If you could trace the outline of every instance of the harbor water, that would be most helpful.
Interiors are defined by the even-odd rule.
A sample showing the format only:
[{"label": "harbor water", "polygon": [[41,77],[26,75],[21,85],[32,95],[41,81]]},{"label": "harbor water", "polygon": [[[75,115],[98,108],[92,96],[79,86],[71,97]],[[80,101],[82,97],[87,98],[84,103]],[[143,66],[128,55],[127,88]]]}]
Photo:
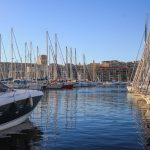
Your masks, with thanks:
[{"label": "harbor water", "polygon": [[0,133],[0,150],[9,150],[13,149],[22,150],[136,150],[149,149],[150,139],[150,117],[149,108],[147,104],[131,94],[127,93],[125,88],[116,87],[114,88],[104,87],[106,88],[98,87],[91,88],[78,88],[71,90],[50,90],[44,91],[44,96],[32,114],[32,116],[26,122],[22,124],[4,131]]}]

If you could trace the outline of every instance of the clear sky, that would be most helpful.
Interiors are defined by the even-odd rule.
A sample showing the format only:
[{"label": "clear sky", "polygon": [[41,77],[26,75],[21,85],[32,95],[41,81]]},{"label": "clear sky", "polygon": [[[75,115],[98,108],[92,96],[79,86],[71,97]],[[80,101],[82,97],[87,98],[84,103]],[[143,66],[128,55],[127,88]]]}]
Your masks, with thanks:
[{"label": "clear sky", "polygon": [[78,61],[82,62],[82,56],[84,52],[86,57],[86,62],[91,62],[94,60],[98,63],[104,60],[111,60],[130,61],[135,60],[142,36],[144,30],[144,26],[147,13],[150,13],[150,0],[0,0],[0,30],[7,53],[8,60],[10,57],[11,48],[10,43],[10,31],[11,27],[13,27],[16,37],[19,49],[24,58],[24,43],[32,41],[34,50],[36,50],[36,47],[38,44],[41,54],[46,54],[45,37],[45,33],[48,29],[51,38],[54,43],[54,34],[57,33],[62,50],[65,55],[65,46],[66,46],[78,49],[77,50]]}]

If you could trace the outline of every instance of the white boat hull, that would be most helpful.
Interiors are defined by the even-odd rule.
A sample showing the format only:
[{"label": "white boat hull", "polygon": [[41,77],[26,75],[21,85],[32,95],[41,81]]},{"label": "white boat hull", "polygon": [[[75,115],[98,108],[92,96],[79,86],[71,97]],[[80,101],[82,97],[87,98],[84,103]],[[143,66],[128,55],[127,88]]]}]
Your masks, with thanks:
[{"label": "white boat hull", "polygon": [[92,87],[98,85],[94,82],[88,82],[80,81],[76,83],[75,82],[73,86],[76,88],[79,87]]},{"label": "white boat hull", "polygon": [[25,121],[31,114],[34,109],[37,105],[41,98],[43,94],[41,91],[31,90],[15,90],[13,91],[1,93],[3,95],[0,95],[0,131],[4,130],[11,127],[15,126]]},{"label": "white boat hull", "polygon": [[48,84],[46,88],[49,89],[61,89],[63,86],[63,84]]},{"label": "white boat hull", "polygon": [[32,111],[28,113],[23,116],[21,116],[21,117],[11,121],[3,124],[1,125],[0,126],[0,131],[7,129],[22,123],[28,119],[32,112]]}]

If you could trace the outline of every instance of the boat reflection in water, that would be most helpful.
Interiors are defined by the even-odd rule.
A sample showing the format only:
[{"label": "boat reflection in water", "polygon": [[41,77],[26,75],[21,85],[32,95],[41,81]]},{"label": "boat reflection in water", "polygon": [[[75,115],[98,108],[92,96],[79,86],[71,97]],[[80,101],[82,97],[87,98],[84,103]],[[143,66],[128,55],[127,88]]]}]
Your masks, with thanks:
[{"label": "boat reflection in water", "polygon": [[144,148],[148,148],[150,145],[150,105],[146,103],[146,101],[141,98],[138,94],[136,95],[135,93],[134,95],[130,93],[128,95],[128,100],[130,101],[133,112],[135,119],[137,122],[137,128],[140,129],[139,134],[139,138],[140,138],[142,143],[144,144],[142,145],[146,147]]},{"label": "boat reflection in water", "polygon": [[[82,89],[64,90],[57,90],[45,91],[43,99],[34,111],[31,118],[34,123],[43,131],[43,135],[41,141],[42,145],[39,146],[39,149],[69,149],[80,150],[84,149],[88,150],[103,149],[121,149],[125,145],[131,145],[128,149],[132,149],[132,145],[137,150],[138,149],[137,145],[134,146],[134,144],[138,142],[135,141],[134,135],[132,135],[134,129],[131,127],[130,129],[130,121],[128,124],[128,117],[126,112],[122,113],[118,115],[117,112],[125,108],[123,107],[127,105],[126,92],[114,91],[112,89],[96,88],[80,88]],[[133,137],[132,139],[131,134]],[[129,131],[132,130],[132,132]]]},{"label": "boat reflection in water", "polygon": [[[66,90],[62,91],[52,90],[50,91],[45,91],[42,101],[40,101],[38,106],[34,111],[31,118],[35,123],[35,124],[40,125],[40,129],[41,128],[45,131],[45,135],[48,131],[45,130],[49,130],[52,129],[55,136],[56,134],[57,136],[58,126],[60,126],[60,124],[65,126],[65,128],[72,128],[76,126],[77,110],[78,96],[76,91],[73,92],[71,91]],[[70,99],[72,97],[75,99]],[[59,125],[58,124],[59,121]]]},{"label": "boat reflection in water", "polygon": [[30,150],[34,148],[32,147],[36,147],[36,143],[40,141],[42,134],[43,134],[39,128],[34,125],[31,121],[27,120],[27,121],[21,124],[16,126],[0,132],[0,150],[8,150],[12,149],[25,150]]},{"label": "boat reflection in water", "polygon": [[[45,91],[43,99],[40,101],[30,117],[31,123],[31,128],[25,129],[23,126],[23,130],[12,131],[12,130],[4,134],[0,132],[2,137],[0,139],[0,150],[18,149],[37,150],[65,149],[82,150],[119,150],[140,150],[149,147],[149,137],[150,133],[148,121],[150,116],[146,105],[142,101],[138,100],[138,103],[132,95],[128,95],[123,89],[113,88],[107,88],[96,87],[92,88],[79,88],[71,90],[49,90]],[[33,127],[31,122],[35,123],[34,124]],[[16,126],[15,129],[18,127],[20,126]]]}]

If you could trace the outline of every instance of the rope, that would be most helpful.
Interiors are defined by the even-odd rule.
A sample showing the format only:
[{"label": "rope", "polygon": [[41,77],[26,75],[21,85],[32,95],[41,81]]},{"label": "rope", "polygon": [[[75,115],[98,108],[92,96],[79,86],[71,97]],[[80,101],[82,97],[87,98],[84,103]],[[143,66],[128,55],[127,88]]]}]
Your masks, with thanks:
[{"label": "rope", "polygon": [[[144,37],[144,31],[142,37],[140,44],[140,48],[139,46],[138,52],[136,57],[136,61],[135,59],[136,62],[139,56],[140,51],[142,46],[142,44]],[[129,83],[130,82],[132,78],[136,67],[135,68],[136,64],[135,62],[133,68],[131,75],[129,79]]]},{"label": "rope", "polygon": [[4,41],[0,41],[2,42],[2,47],[4,51],[4,54],[6,62],[7,62],[7,60],[5,48],[3,42]]},{"label": "rope", "polygon": [[56,62],[56,57],[54,51],[51,40],[49,35],[48,33],[48,38],[52,48],[51,50],[53,59],[55,65],[57,65],[56,68],[57,72],[60,78],[60,72],[59,71],[58,64],[56,64],[57,60]]},{"label": "rope", "polygon": [[13,31],[13,35],[15,42],[17,50],[21,63],[22,63],[22,58],[20,54],[18,46],[14,32]]}]

